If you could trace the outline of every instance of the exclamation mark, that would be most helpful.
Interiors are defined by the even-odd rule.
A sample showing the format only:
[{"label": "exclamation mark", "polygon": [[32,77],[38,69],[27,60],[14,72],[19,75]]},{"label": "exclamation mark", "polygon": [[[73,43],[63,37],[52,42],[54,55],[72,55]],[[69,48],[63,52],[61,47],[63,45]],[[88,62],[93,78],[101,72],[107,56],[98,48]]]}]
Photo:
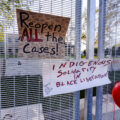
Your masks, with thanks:
[{"label": "exclamation mark", "polygon": [[58,42],[56,45],[56,55],[58,55]]},{"label": "exclamation mark", "polygon": [[53,65],[53,72],[55,68],[55,65]]}]

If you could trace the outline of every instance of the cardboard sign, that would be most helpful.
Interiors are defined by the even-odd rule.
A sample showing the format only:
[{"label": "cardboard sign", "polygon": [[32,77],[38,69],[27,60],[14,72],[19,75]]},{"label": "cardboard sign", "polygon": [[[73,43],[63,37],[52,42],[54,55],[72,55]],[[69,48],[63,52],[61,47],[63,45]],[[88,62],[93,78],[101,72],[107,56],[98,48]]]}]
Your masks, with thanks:
[{"label": "cardboard sign", "polygon": [[20,38],[19,42],[18,55],[20,57],[26,58],[30,58],[49,59],[63,59],[65,56],[65,37],[68,27],[70,19],[71,18],[57,16],[45,14],[38,13],[27,11],[17,9],[17,19],[19,32]]},{"label": "cardboard sign", "polygon": [[104,59],[102,60],[88,60],[74,61],[70,61],[55,63],[44,63],[43,66],[43,89],[44,97],[45,97],[53,95],[62,94],[77,91],[93,87],[98,86],[99,86],[111,83],[109,79],[108,80],[108,75],[107,68],[108,70],[108,65],[110,65],[111,61],[112,60],[108,60]]}]

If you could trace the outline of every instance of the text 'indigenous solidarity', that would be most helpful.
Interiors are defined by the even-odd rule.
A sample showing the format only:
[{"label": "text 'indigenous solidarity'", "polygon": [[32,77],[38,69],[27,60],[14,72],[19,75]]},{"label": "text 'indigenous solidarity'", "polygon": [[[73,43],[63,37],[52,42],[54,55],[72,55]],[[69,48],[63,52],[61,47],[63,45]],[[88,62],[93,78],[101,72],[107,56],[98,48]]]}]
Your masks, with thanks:
[{"label": "text 'indigenous solidarity'", "polygon": [[[66,82],[66,85],[70,85],[77,84],[78,82],[82,83],[83,82],[89,82],[98,78],[101,79],[99,78],[107,77],[107,71],[105,74],[104,72],[101,74],[94,75],[94,72],[95,74],[97,68],[95,67],[102,66],[108,66],[111,62],[111,60],[104,60],[100,61],[100,60],[95,61],[93,60],[92,62],[92,60],[88,62],[84,61],[76,62],[65,62],[60,64],[57,69],[58,69],[56,78],[58,78],[64,76],[68,76],[72,74],[73,74],[73,80],[69,81]],[[60,82],[56,82],[56,86],[58,87],[63,86],[65,85],[64,81],[58,81]],[[81,76],[82,73],[91,73],[91,75],[89,76],[87,76],[83,78],[81,78],[82,74]],[[55,65],[53,65],[53,70],[55,69]],[[64,68],[68,67],[68,69],[67,70]],[[79,78],[79,82],[78,80]]]},{"label": "text 'indigenous solidarity'", "polygon": [[[109,79],[108,78],[108,74],[107,70],[109,65],[111,64],[111,60],[105,59],[102,60],[98,59],[96,60],[89,60],[71,61],[67,62],[69,61],[54,63],[44,63],[43,80],[44,78],[43,83],[47,83],[47,81],[51,82],[51,84],[52,88],[56,88],[54,89],[59,91],[57,92],[59,93],[61,89],[67,89],[66,92],[70,90],[71,91],[79,90],[88,88],[101,85],[110,83]],[[50,69],[47,74],[46,68],[47,69]],[[55,94],[54,92],[50,94]],[[44,75],[44,71],[46,71],[45,73]],[[49,77],[49,81],[48,79]]]}]

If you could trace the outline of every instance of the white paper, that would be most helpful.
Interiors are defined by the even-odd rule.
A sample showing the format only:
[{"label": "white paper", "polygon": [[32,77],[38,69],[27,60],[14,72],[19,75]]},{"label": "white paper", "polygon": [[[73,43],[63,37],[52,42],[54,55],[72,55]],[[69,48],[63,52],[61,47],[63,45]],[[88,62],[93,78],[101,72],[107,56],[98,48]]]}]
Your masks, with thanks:
[{"label": "white paper", "polygon": [[8,76],[13,76],[28,75],[41,75],[42,65],[39,60],[29,60],[15,59],[7,59],[6,62],[6,70],[5,75]]},{"label": "white paper", "polygon": [[99,86],[111,83],[109,79],[108,78],[108,74],[107,70],[109,65],[111,64],[111,60],[107,59],[98,60],[98,59],[96,60],[89,60],[71,61],[66,61],[55,63],[44,63],[43,66],[43,91],[44,97],[60,94],[68,93],[77,91],[90,88],[92,87]]}]

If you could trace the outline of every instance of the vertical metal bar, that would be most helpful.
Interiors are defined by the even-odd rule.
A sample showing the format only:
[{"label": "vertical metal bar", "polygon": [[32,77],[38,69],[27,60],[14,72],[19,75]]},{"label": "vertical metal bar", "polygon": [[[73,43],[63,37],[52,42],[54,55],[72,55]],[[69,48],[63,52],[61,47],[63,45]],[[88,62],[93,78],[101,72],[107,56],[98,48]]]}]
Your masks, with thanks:
[{"label": "vertical metal bar", "polygon": [[0,119],[2,119],[1,116],[1,107],[2,109],[1,104],[1,82],[2,70],[3,62],[1,61],[3,61],[0,57]]},{"label": "vertical metal bar", "polygon": [[26,101],[27,109],[26,113],[27,115],[26,116],[27,120],[29,120],[29,111],[28,104],[29,106],[28,99],[28,87],[29,83],[28,82],[29,78],[27,74],[26,79],[27,77],[26,84]]},{"label": "vertical metal bar", "polygon": [[94,59],[94,48],[95,34],[95,14],[96,4],[96,0],[88,0],[87,5],[87,50],[86,48],[87,52],[86,57],[88,59]]},{"label": "vertical metal bar", "polygon": [[[105,34],[105,28],[106,14],[106,0],[99,0],[99,21],[98,36],[98,58],[104,58],[104,48]],[[97,87],[96,92],[96,120],[102,120],[102,103],[103,91],[103,87],[101,86],[99,87]]]},{"label": "vertical metal bar", "polygon": [[[75,41],[75,46],[76,60],[79,60],[81,57],[81,8],[82,0],[76,0],[76,6],[75,21],[75,36],[76,34],[75,38],[76,36]],[[75,92],[75,120],[79,120],[80,116],[80,92]]]},{"label": "vertical metal bar", "polygon": [[[94,57],[94,47],[95,31],[95,12],[96,4],[96,0],[88,0],[87,3],[87,49],[86,47],[87,51],[87,55],[86,58],[89,59],[93,59]],[[91,88],[85,91],[85,101],[84,105],[85,104],[84,119],[85,120],[92,120],[92,102],[93,92],[93,88]]]},{"label": "vertical metal bar", "polygon": [[75,40],[76,38],[75,43],[75,48],[76,58],[78,61],[81,57],[81,53],[80,55],[81,51],[81,10],[82,12],[81,8],[82,0],[76,0],[76,13],[74,14],[76,14],[75,18],[76,16],[75,21],[75,35],[76,33]]}]

